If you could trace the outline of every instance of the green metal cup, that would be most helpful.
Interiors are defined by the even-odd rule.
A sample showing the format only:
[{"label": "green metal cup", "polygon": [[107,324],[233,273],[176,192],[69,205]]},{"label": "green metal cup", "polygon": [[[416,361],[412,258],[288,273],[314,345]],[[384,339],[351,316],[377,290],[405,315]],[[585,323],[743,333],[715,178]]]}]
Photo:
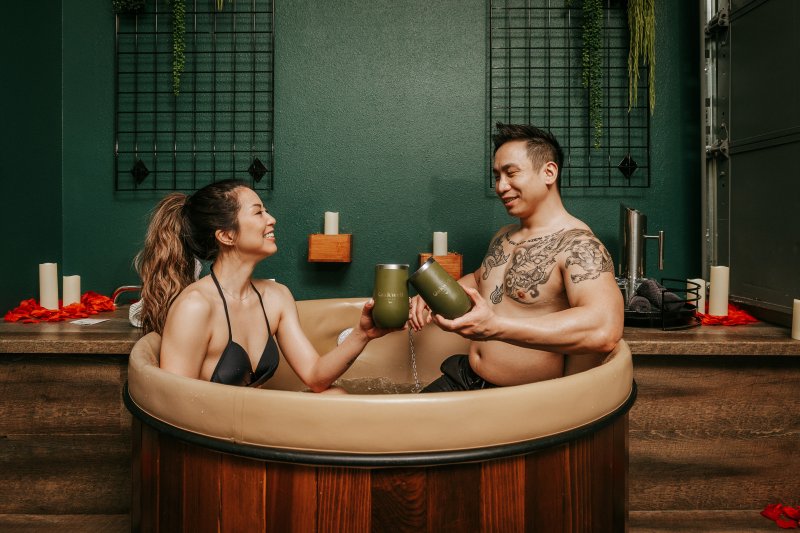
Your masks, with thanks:
[{"label": "green metal cup", "polygon": [[375,268],[375,276],[373,294],[374,306],[372,310],[372,316],[374,324],[381,328],[401,328],[407,322],[409,314],[409,301],[407,284],[409,264],[377,264]]},{"label": "green metal cup", "polygon": [[455,319],[468,312],[472,306],[472,301],[461,285],[449,274],[444,270],[442,266],[431,257],[414,273],[409,277],[409,281],[434,313],[441,315],[449,319]]}]

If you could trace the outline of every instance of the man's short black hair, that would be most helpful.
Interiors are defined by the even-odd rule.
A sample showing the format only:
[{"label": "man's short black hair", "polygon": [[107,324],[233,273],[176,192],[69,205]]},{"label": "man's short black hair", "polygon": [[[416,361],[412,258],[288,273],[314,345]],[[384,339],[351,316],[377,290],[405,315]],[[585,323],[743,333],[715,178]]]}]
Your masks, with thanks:
[{"label": "man's short black hair", "polygon": [[535,169],[539,170],[546,162],[553,161],[558,167],[558,177],[557,184],[560,191],[560,181],[561,171],[564,159],[564,152],[556,138],[549,132],[531,125],[517,124],[504,124],[497,121],[496,126],[497,132],[492,136],[495,154],[502,144],[512,141],[520,140],[526,142],[529,157]]}]

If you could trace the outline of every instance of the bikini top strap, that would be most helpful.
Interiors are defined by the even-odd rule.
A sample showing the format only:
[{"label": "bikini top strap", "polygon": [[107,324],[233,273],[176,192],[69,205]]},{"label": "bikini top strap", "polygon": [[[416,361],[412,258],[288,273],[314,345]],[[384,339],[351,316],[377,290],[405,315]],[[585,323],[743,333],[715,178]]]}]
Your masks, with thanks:
[{"label": "bikini top strap", "polygon": [[266,313],[262,297],[260,293],[251,281],[251,286],[256,293],[259,299],[266,322],[268,329],[269,336],[272,337],[271,327],[268,319]]},{"label": "bikini top strap", "polygon": [[221,298],[222,299],[229,331],[229,342],[232,341],[232,332],[230,320],[226,301],[223,292],[219,283],[214,273],[213,268],[210,269],[211,276],[217,288]]}]

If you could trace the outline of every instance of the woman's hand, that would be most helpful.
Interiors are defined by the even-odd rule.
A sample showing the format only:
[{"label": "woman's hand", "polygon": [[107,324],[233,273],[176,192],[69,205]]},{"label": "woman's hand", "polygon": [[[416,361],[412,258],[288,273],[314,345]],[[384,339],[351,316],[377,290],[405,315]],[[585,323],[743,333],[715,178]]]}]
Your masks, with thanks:
[{"label": "woman's hand", "polygon": [[454,332],[466,338],[474,340],[490,340],[496,333],[496,316],[486,301],[475,288],[467,287],[464,289],[474,304],[470,311],[458,318],[450,320],[438,314],[434,315],[433,320],[440,328],[446,331]]},{"label": "woman's hand", "polygon": [[405,330],[406,326],[398,328],[380,328],[376,326],[372,318],[372,310],[375,304],[374,300],[370,299],[364,306],[358,324],[358,329],[362,331],[368,341],[377,338],[381,337],[391,332]]}]

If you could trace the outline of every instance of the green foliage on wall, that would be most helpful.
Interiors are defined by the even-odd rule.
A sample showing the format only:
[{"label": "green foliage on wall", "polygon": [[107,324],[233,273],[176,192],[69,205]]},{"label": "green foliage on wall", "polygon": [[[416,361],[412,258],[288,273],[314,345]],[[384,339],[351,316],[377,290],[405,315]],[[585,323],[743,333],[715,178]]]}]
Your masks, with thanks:
[{"label": "green foliage on wall", "polygon": [[172,19],[173,71],[173,93],[178,97],[180,90],[181,76],[183,72],[185,64],[185,0],[171,0],[173,15]]},{"label": "green foliage on wall", "polygon": [[583,87],[588,90],[588,99],[589,121],[593,131],[593,143],[595,148],[599,148],[602,139],[603,125],[602,111],[603,101],[602,55],[603,19],[604,13],[602,0],[583,0],[583,22],[582,79]]},{"label": "green foliage on wall", "polygon": [[636,104],[637,98],[640,60],[643,65],[648,67],[649,96],[648,100],[650,112],[653,112],[655,105],[655,92],[656,88],[655,75],[655,0],[628,0],[628,23],[630,35],[630,40],[628,64],[629,92],[629,109]]}]

